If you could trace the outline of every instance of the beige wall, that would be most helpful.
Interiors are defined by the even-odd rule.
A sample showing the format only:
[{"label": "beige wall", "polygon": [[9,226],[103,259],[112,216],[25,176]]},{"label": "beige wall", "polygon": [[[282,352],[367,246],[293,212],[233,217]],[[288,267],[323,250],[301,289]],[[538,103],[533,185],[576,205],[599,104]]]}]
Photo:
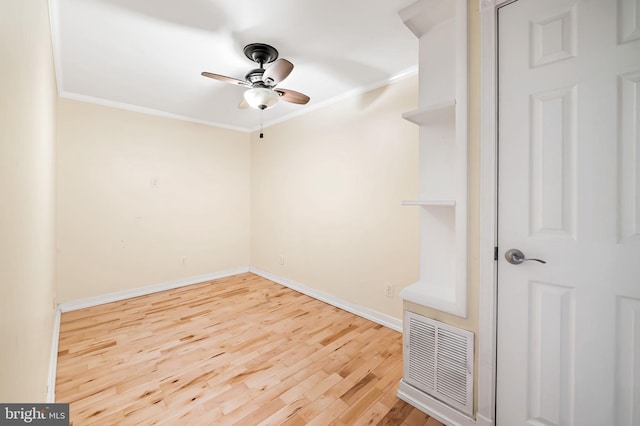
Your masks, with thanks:
[{"label": "beige wall", "polygon": [[3,2],[0,19],[0,284],[0,402],[45,402],[54,317],[54,148],[55,102],[56,92],[46,0],[8,0]]},{"label": "beige wall", "polygon": [[[247,134],[64,99],[58,101],[57,163],[58,185],[58,214],[57,263],[58,301],[63,302],[250,265],[255,266],[345,300],[401,319],[403,302],[397,297],[400,290],[417,279],[418,218],[416,209],[400,206],[400,200],[416,198],[418,187],[417,155],[418,127],[402,119],[400,113],[417,108],[417,75],[265,129],[265,138]],[[394,298],[386,298],[383,290],[387,282],[395,286]],[[180,261],[183,255],[188,259],[184,266]],[[286,262],[280,265],[281,254]]]},{"label": "beige wall", "polygon": [[250,136],[245,133],[68,100],[60,99],[58,103],[57,148],[57,232],[57,277],[59,301],[67,301],[242,267],[249,266],[250,220]]},{"label": "beige wall", "polygon": [[[252,232],[251,265],[342,299],[397,318],[402,317],[402,303],[397,294],[403,287],[416,281],[418,272],[418,209],[400,206],[401,199],[415,199],[418,192],[418,127],[400,118],[402,113],[417,108],[417,76],[413,76],[359,96],[350,98],[266,129],[264,139],[259,139],[257,134],[252,134]],[[384,287],[387,282],[395,286],[395,294],[392,299],[384,296]],[[284,256],[284,265],[280,265],[280,256]]]}]

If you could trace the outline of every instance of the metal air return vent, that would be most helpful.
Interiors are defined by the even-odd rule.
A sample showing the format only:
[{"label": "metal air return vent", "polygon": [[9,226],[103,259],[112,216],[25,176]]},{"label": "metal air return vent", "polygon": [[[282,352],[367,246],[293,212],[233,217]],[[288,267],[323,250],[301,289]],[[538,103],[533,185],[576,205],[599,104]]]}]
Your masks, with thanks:
[{"label": "metal air return vent", "polygon": [[411,312],[405,312],[404,355],[404,381],[469,416],[473,415],[473,358],[474,336],[471,332],[454,327]]}]

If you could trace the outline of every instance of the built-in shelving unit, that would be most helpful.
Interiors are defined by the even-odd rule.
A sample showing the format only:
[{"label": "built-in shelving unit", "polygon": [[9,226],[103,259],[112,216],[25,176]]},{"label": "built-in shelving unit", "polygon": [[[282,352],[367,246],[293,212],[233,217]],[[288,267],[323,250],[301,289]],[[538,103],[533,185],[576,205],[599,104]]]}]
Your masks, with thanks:
[{"label": "built-in shelving unit", "polygon": [[[405,304],[405,319],[415,304],[467,318],[467,80],[467,0],[419,0],[399,13],[405,24],[419,39],[419,109],[402,114],[403,118],[419,126],[419,193],[415,200],[402,201],[402,205],[419,208],[420,226],[419,280],[400,291],[400,297],[413,304]],[[449,362],[449,355],[436,344],[432,352],[427,344],[436,338],[426,329],[412,330],[411,326],[404,323],[403,378],[399,383],[398,397],[443,421],[453,412],[457,416],[469,416],[473,407],[473,373],[468,374],[464,384],[467,397],[466,404],[462,409],[459,402],[442,400],[426,374],[418,380],[412,374],[412,367],[419,366],[422,373],[431,360],[436,360],[441,356]],[[473,365],[473,344],[467,346],[468,364]],[[425,341],[419,340],[423,333]]]},{"label": "built-in shelving unit", "polygon": [[462,317],[467,317],[467,33],[467,0],[420,0],[398,13],[405,24],[419,39],[419,109],[402,114],[403,118],[419,126],[420,148],[420,193],[417,200],[402,201],[404,206],[416,206],[420,208],[420,251],[419,280],[401,291],[400,296],[405,300]]}]

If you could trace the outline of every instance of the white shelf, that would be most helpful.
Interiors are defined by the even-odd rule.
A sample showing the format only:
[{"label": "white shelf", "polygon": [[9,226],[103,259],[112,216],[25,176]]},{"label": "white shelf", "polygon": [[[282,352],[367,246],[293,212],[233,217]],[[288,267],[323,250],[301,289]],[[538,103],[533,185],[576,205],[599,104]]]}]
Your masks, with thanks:
[{"label": "white shelf", "polygon": [[402,114],[403,118],[418,125],[431,126],[455,125],[455,110],[456,102],[454,98],[440,103],[429,105],[420,109]]},{"label": "white shelf", "polygon": [[404,288],[400,293],[400,297],[404,300],[434,309],[454,314],[460,316],[466,316],[466,306],[460,306],[455,293],[455,288],[449,283],[443,283],[424,281],[419,281]]},{"label": "white shelf", "polygon": [[399,11],[400,17],[404,23],[414,34],[418,39],[431,30],[435,26],[454,17],[456,10],[455,1],[431,0],[421,0]]},{"label": "white shelf", "polygon": [[404,206],[416,206],[431,207],[456,207],[456,200],[405,200],[400,203]]}]

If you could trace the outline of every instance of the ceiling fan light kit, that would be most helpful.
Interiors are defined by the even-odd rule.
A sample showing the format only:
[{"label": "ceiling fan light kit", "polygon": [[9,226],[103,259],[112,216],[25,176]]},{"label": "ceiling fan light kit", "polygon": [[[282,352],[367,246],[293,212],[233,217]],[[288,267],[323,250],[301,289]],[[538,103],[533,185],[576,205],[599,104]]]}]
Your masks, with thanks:
[{"label": "ceiling fan light kit", "polygon": [[248,89],[244,93],[244,98],[250,107],[262,110],[270,108],[277,104],[279,98],[279,94],[275,91],[271,89],[263,87],[256,87]]},{"label": "ceiling fan light kit", "polygon": [[[248,88],[244,94],[244,100],[240,103],[239,108],[251,107],[256,109],[263,110],[275,106],[281,97],[283,101],[303,105],[309,102],[310,98],[306,95],[295,91],[281,88],[275,89],[276,85],[286,78],[291,72],[294,67],[292,63],[285,59],[278,59],[279,53],[274,47],[261,43],[253,43],[244,47],[243,51],[246,57],[254,62],[258,63],[259,67],[248,72],[243,80],[238,79],[208,72],[202,72],[203,76],[224,82]],[[263,64],[272,64],[266,70]]]}]

